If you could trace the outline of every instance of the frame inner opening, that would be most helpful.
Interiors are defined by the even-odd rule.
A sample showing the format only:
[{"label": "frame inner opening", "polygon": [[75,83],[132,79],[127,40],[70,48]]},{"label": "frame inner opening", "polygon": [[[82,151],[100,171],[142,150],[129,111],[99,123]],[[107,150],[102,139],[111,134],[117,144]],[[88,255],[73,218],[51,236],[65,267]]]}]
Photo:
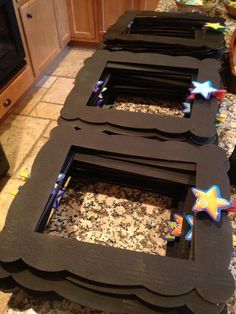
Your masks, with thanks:
[{"label": "frame inner opening", "polygon": [[157,36],[174,37],[178,37],[192,39],[196,39],[196,29],[202,29],[203,23],[201,22],[185,20],[184,19],[180,21],[177,19],[167,19],[159,18],[156,16],[139,16],[134,18],[127,27],[123,33],[128,34],[135,34],[146,35]]},{"label": "frame inner opening", "polygon": [[[94,89],[92,94],[87,104],[89,106],[112,110],[118,110],[136,112],[140,112],[152,114],[181,117],[191,117],[192,101],[187,99],[192,82],[197,78],[198,71],[193,69],[186,69],[161,66],[154,66],[142,64],[133,64],[112,62],[108,62]],[[190,106],[190,113],[184,114],[183,111],[184,107],[183,102],[188,102]]]},{"label": "frame inner opening", "polygon": [[[73,152],[61,171],[66,174],[57,191],[64,189],[64,193],[57,208],[55,204],[56,195],[51,195],[43,214],[36,228],[36,232],[44,233],[49,235],[71,239],[129,250],[164,256],[169,256],[186,259],[193,259],[193,242],[185,240],[186,227],[183,226],[183,234],[170,243],[163,239],[168,229],[166,224],[167,220],[173,220],[174,214],[187,215],[184,205],[189,189],[187,184],[176,183],[161,179],[129,173],[125,171],[116,170],[100,165],[95,165],[89,162],[91,151],[86,150],[81,152]],[[175,169],[178,173],[195,176],[195,164],[188,163],[185,170]],[[159,169],[171,171],[172,167],[171,162],[169,166],[163,161],[159,161]],[[107,157],[115,162],[113,155]],[[123,163],[129,157],[124,156]],[[152,161],[148,160],[151,168]]]}]

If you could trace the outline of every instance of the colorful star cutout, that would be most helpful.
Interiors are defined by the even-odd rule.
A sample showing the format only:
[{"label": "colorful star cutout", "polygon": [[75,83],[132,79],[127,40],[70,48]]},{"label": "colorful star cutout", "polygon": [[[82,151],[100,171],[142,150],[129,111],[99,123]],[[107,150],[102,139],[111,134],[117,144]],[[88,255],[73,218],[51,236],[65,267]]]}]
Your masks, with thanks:
[{"label": "colorful star cutout", "polygon": [[224,26],[219,23],[206,23],[205,26],[209,28],[211,28],[215,30],[224,30],[225,28],[225,26]]},{"label": "colorful star cutout", "polygon": [[191,94],[197,95],[195,94],[200,94],[206,99],[210,99],[211,95],[219,91],[218,90],[218,89],[212,87],[212,82],[210,81],[208,81],[201,83],[194,81],[192,83],[194,87],[191,91]]},{"label": "colorful star cutout", "polygon": [[28,173],[24,171],[23,170],[20,174],[21,177],[25,180],[27,180],[31,178],[31,174]]},{"label": "colorful star cutout", "polygon": [[190,226],[191,229],[190,230],[185,237],[186,242],[187,241],[191,241],[192,239],[192,233],[193,229],[192,231],[194,219],[195,218],[191,215],[187,215],[186,218],[187,221]]},{"label": "colorful star cutout", "polygon": [[190,114],[191,110],[191,104],[187,102],[184,102],[183,105],[184,109],[183,107],[183,113],[186,114]]},{"label": "colorful star cutout", "polygon": [[165,235],[164,240],[169,241],[174,241],[175,239],[175,237],[177,237],[181,236],[181,234],[183,223],[183,217],[181,215],[175,214],[174,216],[174,220],[176,221],[167,221],[168,232]]},{"label": "colorful star cutout", "polygon": [[65,174],[64,173],[60,173],[58,176],[58,177],[56,181],[56,183],[58,183],[62,181],[65,177]]},{"label": "colorful star cutout", "polygon": [[175,239],[175,235],[174,237],[171,233],[173,229],[177,227],[177,226],[176,222],[171,221],[167,221],[166,223],[168,228],[168,230],[165,235],[163,239],[166,241],[174,241]]},{"label": "colorful star cutout", "polygon": [[93,90],[93,92],[97,93],[100,89],[100,86],[105,82],[101,81],[98,81],[95,86]]},{"label": "colorful star cutout", "polygon": [[232,213],[236,213],[236,202],[234,203],[232,203],[232,207],[228,208],[228,211]]},{"label": "colorful star cutout", "polygon": [[217,114],[216,117],[216,121],[219,123],[224,123],[227,117],[227,115],[222,113],[221,114]]},{"label": "colorful star cutout", "polygon": [[210,187],[207,191],[199,190],[201,189],[192,188],[193,193],[197,199],[192,209],[196,213],[204,211],[208,213],[211,218],[216,221],[219,222],[221,218],[221,211],[228,208],[232,207],[232,203],[229,201],[221,197],[220,191],[218,186],[212,185],[214,186]]},{"label": "colorful star cutout", "polygon": [[53,208],[57,209],[59,207],[60,201],[63,195],[65,194],[66,190],[64,189],[60,190],[59,190],[55,199],[53,206]]},{"label": "colorful star cutout", "polygon": [[181,215],[175,214],[174,217],[174,219],[177,225],[172,231],[171,234],[172,235],[176,237],[180,236],[181,234],[183,223],[183,217]]}]

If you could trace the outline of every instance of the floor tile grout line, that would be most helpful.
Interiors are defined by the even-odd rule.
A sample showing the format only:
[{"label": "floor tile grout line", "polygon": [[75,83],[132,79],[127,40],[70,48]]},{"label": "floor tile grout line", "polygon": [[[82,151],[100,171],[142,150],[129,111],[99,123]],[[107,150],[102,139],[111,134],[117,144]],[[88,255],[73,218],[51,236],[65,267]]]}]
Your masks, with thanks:
[{"label": "floor tile grout line", "polygon": [[34,111],[32,110],[36,110],[35,109],[39,103],[48,91],[48,89],[44,88],[47,90],[45,92],[36,103],[32,109],[31,111],[30,109],[29,115]]},{"label": "floor tile grout line", "polygon": [[[52,74],[54,75],[47,74],[46,75],[50,76],[54,76],[58,78],[56,79],[61,78],[67,79],[71,79],[75,80],[77,76],[77,75],[74,77],[68,76],[56,75]],[[77,74],[79,73],[78,71]]]},{"label": "floor tile grout line", "polygon": [[[43,100],[39,101],[41,102],[53,105],[60,106],[64,106],[64,104],[59,104],[61,103],[52,102]],[[69,95],[69,94],[68,93],[68,95]]]},{"label": "floor tile grout line", "polygon": [[39,142],[43,137],[43,135],[49,126],[51,122],[50,120],[48,123],[43,129],[39,136],[38,140],[34,142],[34,143],[23,159],[19,164],[17,168],[15,170],[10,177],[10,179],[17,179],[17,174],[21,168],[28,157],[29,157],[33,150]]},{"label": "floor tile grout line", "polygon": [[[58,80],[58,78],[65,78],[67,77],[56,76],[56,79],[49,88],[46,88],[42,86],[37,87],[36,85],[31,88],[41,89],[45,89],[46,90],[45,92],[35,104],[31,110],[29,111],[28,115],[19,113],[14,113],[14,110],[12,114],[21,115],[30,116],[31,114],[35,109],[40,102],[43,102],[51,104],[59,105],[63,106],[64,104],[57,103],[55,102],[51,102],[44,100],[43,99],[47,93],[48,93]],[[26,108],[27,104],[27,102],[25,105]],[[24,97],[27,97],[27,93],[26,96]],[[22,103],[24,100],[23,98]],[[67,97],[69,95],[68,93]],[[22,111],[24,109],[23,107]],[[19,106],[21,105],[20,103]],[[34,94],[33,92],[32,94]],[[17,110],[17,107],[16,108]]]},{"label": "floor tile grout line", "polygon": [[[29,114],[31,114],[31,113],[36,107],[42,98],[47,93],[48,89],[46,88],[39,87],[33,86],[32,89],[32,94],[30,92],[25,95],[25,99],[28,95],[33,95],[38,91],[34,91],[33,93],[33,89],[36,88],[37,90],[41,89],[45,89],[45,93],[40,98],[40,100],[35,103],[33,107],[30,111]],[[12,115],[25,115],[20,113],[18,113],[13,110]],[[21,111],[23,111],[25,108],[30,102],[29,100],[27,103],[25,103]],[[16,110],[21,104],[21,103],[15,108]],[[24,97],[22,100],[22,105],[24,101]]]},{"label": "floor tile grout line", "polygon": [[[32,110],[36,110],[35,109],[40,102],[44,100],[43,99],[45,96],[49,91],[58,79],[58,77],[53,83],[50,88],[46,88],[46,90],[47,90],[36,104],[34,107],[29,113],[30,114],[34,111]],[[42,86],[41,88],[43,88]]]},{"label": "floor tile grout line", "polygon": [[[64,103],[62,104],[54,102],[50,102],[46,100],[43,99],[46,95],[54,86],[58,80],[60,78],[64,78],[59,76],[57,78],[50,87],[51,88],[48,88],[47,92],[44,94],[41,100],[42,102],[58,105],[62,105],[63,107]],[[69,93],[68,94],[66,98],[68,97]],[[75,82],[75,79],[71,79],[74,80]]]},{"label": "floor tile grout line", "polygon": [[60,118],[60,114],[57,119],[47,118],[37,116],[36,118],[36,116],[32,116],[25,114],[18,114],[12,113],[13,116],[18,116],[30,118],[35,119],[47,120],[51,122],[56,121]]}]

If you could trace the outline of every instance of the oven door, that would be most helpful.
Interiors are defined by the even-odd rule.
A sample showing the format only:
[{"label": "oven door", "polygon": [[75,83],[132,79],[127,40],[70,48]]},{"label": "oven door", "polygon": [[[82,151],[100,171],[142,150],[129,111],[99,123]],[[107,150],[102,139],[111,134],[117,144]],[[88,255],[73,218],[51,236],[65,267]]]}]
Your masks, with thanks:
[{"label": "oven door", "polygon": [[12,0],[0,0],[0,89],[4,87],[26,64],[25,58],[25,54],[21,38],[13,5]]}]

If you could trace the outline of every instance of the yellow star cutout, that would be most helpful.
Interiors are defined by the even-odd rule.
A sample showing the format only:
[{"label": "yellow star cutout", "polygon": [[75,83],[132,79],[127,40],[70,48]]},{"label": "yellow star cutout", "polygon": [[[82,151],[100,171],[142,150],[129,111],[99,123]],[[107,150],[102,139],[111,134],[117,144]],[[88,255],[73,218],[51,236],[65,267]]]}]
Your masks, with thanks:
[{"label": "yellow star cutout", "polygon": [[225,26],[224,26],[219,23],[206,23],[205,26],[209,28],[211,28],[215,30],[220,30],[223,29],[221,30],[225,29]]},{"label": "yellow star cutout", "polygon": [[195,188],[191,188],[193,193],[197,199],[192,209],[195,212],[200,212],[204,211],[208,213],[215,221],[219,222],[221,218],[221,211],[228,208],[232,207],[232,203],[229,201],[221,197],[220,191],[218,187],[214,185],[209,189],[207,191],[203,191]]}]

